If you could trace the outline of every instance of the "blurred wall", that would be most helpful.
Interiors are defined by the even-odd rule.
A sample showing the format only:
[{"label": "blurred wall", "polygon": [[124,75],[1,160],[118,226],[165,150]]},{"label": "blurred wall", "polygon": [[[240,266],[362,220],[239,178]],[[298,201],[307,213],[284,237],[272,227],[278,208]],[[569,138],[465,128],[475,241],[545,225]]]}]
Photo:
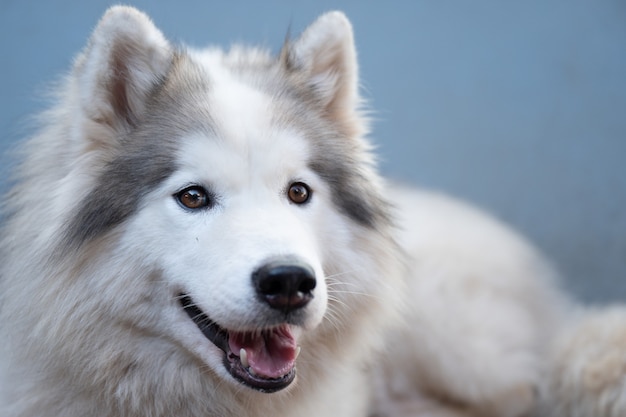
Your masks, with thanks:
[{"label": "blurred wall", "polygon": [[[196,46],[216,44],[226,47],[234,42],[259,43],[277,51],[289,27],[295,35],[320,13],[330,9],[343,9],[353,21],[359,52],[364,91],[376,111],[373,138],[380,150],[382,171],[391,177],[447,192],[474,202],[521,230],[551,258],[567,279],[567,286],[582,299],[587,301],[626,300],[626,3],[622,0],[530,0],[523,2],[486,1],[407,1],[385,2],[340,1],[225,1],[128,1],[149,13],[170,39]],[[6,1],[0,3],[0,51],[3,63],[0,84],[0,151],[6,150],[28,131],[28,116],[45,107],[40,98],[47,86],[70,67],[74,55],[81,49],[100,15],[111,1]],[[0,172],[5,176],[9,160],[4,158]]]}]

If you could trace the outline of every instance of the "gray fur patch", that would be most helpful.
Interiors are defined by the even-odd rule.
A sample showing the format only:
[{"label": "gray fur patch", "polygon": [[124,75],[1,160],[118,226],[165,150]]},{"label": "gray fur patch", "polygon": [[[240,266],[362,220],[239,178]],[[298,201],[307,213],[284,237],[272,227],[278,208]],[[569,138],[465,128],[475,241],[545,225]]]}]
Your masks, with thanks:
[{"label": "gray fur patch", "polygon": [[388,223],[390,217],[387,203],[379,196],[374,193],[368,185],[367,180],[360,172],[358,165],[354,161],[333,155],[327,151],[322,154],[318,154],[317,158],[310,163],[310,167],[332,187],[334,203],[342,213],[363,226],[374,228],[382,223]]},{"label": "gray fur patch", "polygon": [[208,81],[198,68],[183,54],[177,54],[169,72],[163,80],[155,86],[148,98],[144,117],[136,121],[132,129],[116,138],[119,144],[106,163],[94,188],[83,199],[67,226],[66,233],[65,246],[75,248],[88,241],[107,232],[121,223],[137,210],[143,197],[170,176],[176,169],[175,158],[178,138],[188,133],[201,131],[212,132],[212,121],[208,111],[194,104],[208,93]]},{"label": "gray fur patch", "polygon": [[333,194],[333,201],[338,210],[360,225],[371,228],[390,223],[389,205],[370,182],[376,171],[370,161],[371,157],[360,138],[350,137],[339,124],[328,118],[323,109],[319,107],[314,91],[310,91],[296,79],[296,84],[286,88],[283,86],[282,94],[275,96],[278,108],[275,114],[282,119],[278,122],[290,126],[294,126],[305,133],[305,138],[310,142],[312,153],[309,158],[309,168],[318,174],[331,187]]}]

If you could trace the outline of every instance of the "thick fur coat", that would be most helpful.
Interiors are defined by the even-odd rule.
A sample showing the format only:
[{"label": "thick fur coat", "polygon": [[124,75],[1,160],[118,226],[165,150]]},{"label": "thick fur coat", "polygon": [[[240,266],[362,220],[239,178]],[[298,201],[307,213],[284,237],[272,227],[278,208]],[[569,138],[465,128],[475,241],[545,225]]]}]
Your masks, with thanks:
[{"label": "thick fur coat", "polygon": [[255,48],[193,50],[172,46],[144,13],[117,5],[105,14],[58,92],[56,104],[42,116],[40,132],[25,143],[13,187],[4,200],[4,222],[0,243],[0,323],[3,343],[0,415],[15,417],[176,417],[343,416],[617,417],[626,415],[626,314],[622,307],[589,313],[573,305],[558,289],[551,268],[521,237],[488,216],[446,196],[389,185],[379,177],[367,138],[368,127],[358,90],[358,71],[351,24],[340,11],[324,14],[276,56]]}]

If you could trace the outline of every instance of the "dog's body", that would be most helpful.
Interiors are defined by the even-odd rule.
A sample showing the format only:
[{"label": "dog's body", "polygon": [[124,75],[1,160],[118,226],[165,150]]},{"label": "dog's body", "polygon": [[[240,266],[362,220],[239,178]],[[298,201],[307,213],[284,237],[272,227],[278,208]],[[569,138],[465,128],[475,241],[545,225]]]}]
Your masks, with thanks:
[{"label": "dog's body", "polygon": [[[340,12],[325,14],[276,57],[255,49],[236,48],[229,52],[174,50],[143,13],[117,6],[105,15],[60,93],[59,104],[46,115],[42,131],[27,143],[25,157],[4,208],[7,219],[1,242],[1,323],[5,346],[0,415],[20,417],[136,416],[219,417],[292,416],[526,416],[536,412],[553,415],[618,417],[626,408],[623,375],[597,373],[604,403],[585,390],[580,375],[569,375],[571,369],[583,369],[590,359],[582,349],[570,351],[577,367],[554,366],[578,335],[576,326],[553,344],[573,307],[556,289],[550,268],[521,238],[479,212],[446,197],[385,185],[378,176],[365,137],[368,125],[360,112],[357,70],[350,24]],[[616,310],[614,324],[603,335],[623,331],[623,313]],[[620,340],[610,340],[604,350],[617,349]]]}]

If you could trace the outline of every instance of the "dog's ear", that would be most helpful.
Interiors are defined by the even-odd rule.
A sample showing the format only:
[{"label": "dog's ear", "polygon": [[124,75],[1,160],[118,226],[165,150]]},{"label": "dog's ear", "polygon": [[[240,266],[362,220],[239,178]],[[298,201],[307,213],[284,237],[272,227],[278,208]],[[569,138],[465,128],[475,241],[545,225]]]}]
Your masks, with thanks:
[{"label": "dog's ear", "polygon": [[358,88],[358,67],[351,23],[343,13],[338,11],[333,11],[322,15],[313,23],[293,42],[286,42],[281,54],[281,58],[287,70],[301,74],[317,100],[324,108],[328,115],[344,125],[355,121],[360,103]]},{"label": "dog's ear", "polygon": [[80,106],[87,120],[114,130],[126,129],[136,124],[144,114],[146,101],[150,93],[159,82],[165,76],[173,58],[172,49],[162,34],[146,15],[131,7],[115,6],[107,11],[95,29],[85,50],[76,62],[73,75],[74,87],[79,90]]}]

